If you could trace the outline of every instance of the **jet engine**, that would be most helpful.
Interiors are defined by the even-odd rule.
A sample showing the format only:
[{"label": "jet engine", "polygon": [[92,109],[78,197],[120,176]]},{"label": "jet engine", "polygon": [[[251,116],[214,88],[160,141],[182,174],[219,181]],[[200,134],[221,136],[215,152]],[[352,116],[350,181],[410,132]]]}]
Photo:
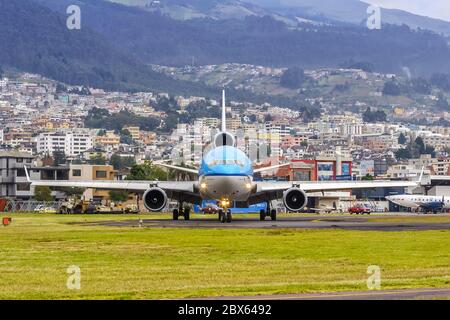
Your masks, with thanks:
[{"label": "jet engine", "polygon": [[235,144],[235,139],[233,135],[227,132],[219,132],[214,138],[214,143],[215,147],[228,146],[234,146]]},{"label": "jet engine", "polygon": [[152,212],[158,212],[163,210],[166,206],[168,202],[168,198],[166,192],[159,188],[155,187],[150,189],[145,192],[143,198],[144,204],[147,209]]},{"label": "jet engine", "polygon": [[283,198],[284,204],[288,210],[293,212],[297,212],[304,208],[307,204],[308,198],[305,192],[302,190],[298,188],[290,188],[284,192]]}]

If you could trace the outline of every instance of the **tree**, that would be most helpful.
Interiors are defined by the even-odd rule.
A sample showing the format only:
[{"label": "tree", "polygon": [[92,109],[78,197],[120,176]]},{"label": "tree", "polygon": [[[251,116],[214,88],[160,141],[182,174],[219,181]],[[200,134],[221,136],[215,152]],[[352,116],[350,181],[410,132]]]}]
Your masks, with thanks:
[{"label": "tree", "polygon": [[415,141],[413,142],[417,145],[419,149],[420,154],[424,154],[423,153],[425,150],[425,144],[422,138],[421,137],[417,137]]},{"label": "tree", "polygon": [[434,159],[436,156],[436,152],[434,147],[429,145],[426,145],[426,147],[423,153],[424,154],[428,154],[432,156]]},{"label": "tree", "polygon": [[409,148],[404,148],[397,150],[395,153],[395,157],[398,159],[402,159],[404,160],[413,158],[412,157],[411,152]]},{"label": "tree", "polygon": [[442,90],[446,91],[450,91],[450,76],[445,74],[439,73],[437,73],[432,75],[430,81],[432,85]]},{"label": "tree", "polygon": [[64,93],[68,90],[67,89],[63,84],[59,83],[56,86],[56,91],[57,95],[59,93]]},{"label": "tree", "polygon": [[352,60],[348,62],[342,64],[343,67],[350,69],[360,69],[367,72],[373,72],[374,70],[375,69],[373,64],[369,62],[365,62],[363,61],[359,62],[355,62]]},{"label": "tree", "polygon": [[430,94],[432,90],[432,86],[431,85],[426,79],[422,78],[416,78],[411,81],[411,85],[413,90],[417,93],[426,95]]},{"label": "tree", "polygon": [[99,155],[98,155],[91,157],[88,161],[89,164],[94,165],[104,165],[106,164],[106,160],[103,156]]},{"label": "tree", "polygon": [[396,81],[392,80],[390,80],[384,84],[383,91],[382,89],[383,95],[386,95],[397,96],[401,95],[402,91],[400,86]]},{"label": "tree", "polygon": [[119,170],[124,168],[131,167],[136,164],[135,161],[134,157],[121,157],[121,156],[117,154],[113,154],[110,159],[109,163],[113,166],[115,170]]},{"label": "tree", "polygon": [[425,154],[429,154],[433,157],[437,156],[436,155],[435,148],[431,146],[425,144],[422,138],[421,137],[417,137],[414,142],[410,142],[407,146],[407,147],[400,149],[396,151],[395,155],[397,159],[407,159],[418,158],[420,155]]},{"label": "tree", "polygon": [[292,89],[296,89],[300,88],[303,83],[304,83],[306,78],[305,77],[304,70],[298,67],[293,67],[295,68],[290,68],[285,71],[281,77],[280,81],[280,85],[283,87]]},{"label": "tree", "polygon": [[131,136],[131,134],[129,130],[127,129],[123,129],[120,131],[120,135],[127,136]]},{"label": "tree", "polygon": [[160,118],[145,117],[141,117],[127,110],[121,110],[120,112],[111,114],[106,109],[102,109],[94,107],[89,111],[87,116],[84,121],[85,127],[90,128],[113,130],[121,131],[123,127],[127,125],[136,126],[140,127],[143,130],[152,131],[158,127],[160,123]]},{"label": "tree", "polygon": [[51,195],[51,191],[52,192],[50,188],[46,186],[37,186],[35,189],[35,200],[37,201],[41,201],[48,202],[53,201],[53,196]]},{"label": "tree", "polygon": [[382,110],[380,110],[372,111],[370,107],[368,107],[366,111],[363,114],[363,120],[368,123],[379,122],[385,122],[387,121],[387,117],[386,113]]},{"label": "tree", "polygon": [[[169,176],[170,180],[179,181],[191,181],[195,180],[195,174],[179,170],[170,169],[168,173],[169,173]],[[195,168],[188,166],[184,163],[182,163],[181,162],[180,167],[191,169],[195,169]]]},{"label": "tree", "polygon": [[153,181],[157,180],[159,181],[163,181],[167,180],[167,173],[159,167],[153,165],[151,161],[146,161],[144,164],[140,165],[137,164],[132,167],[130,173],[127,177],[127,180],[140,180]]},{"label": "tree", "polygon": [[269,122],[273,121],[273,116],[270,114],[265,114],[264,116],[264,120],[265,122]]},{"label": "tree", "polygon": [[114,202],[123,202],[127,201],[129,197],[129,193],[125,191],[118,190],[116,191],[109,191],[109,195],[110,199]]},{"label": "tree", "polygon": [[64,152],[65,151],[59,150],[53,152],[53,164],[54,166],[58,166],[66,163],[66,156]]},{"label": "tree", "polygon": [[134,141],[131,135],[121,135],[120,138],[120,143],[129,145],[133,145]]},{"label": "tree", "polygon": [[66,194],[67,197],[74,197],[78,199],[81,198],[81,197],[85,191],[85,189],[84,188],[72,187],[59,187],[61,188],[57,188],[57,190],[62,192]]},{"label": "tree", "polygon": [[446,146],[445,148],[444,146],[444,152],[448,155],[450,155],[450,146]]},{"label": "tree", "polygon": [[444,95],[443,93],[439,93],[438,98],[436,102],[436,107],[441,110],[450,110],[450,107],[447,99]]},{"label": "tree", "polygon": [[403,145],[407,142],[406,135],[405,137],[404,133],[401,133],[398,139],[398,143],[402,145]]},{"label": "tree", "polygon": [[371,175],[369,174],[365,174],[367,175],[361,178],[363,179],[360,180],[367,181],[373,181],[374,179],[375,178]]}]

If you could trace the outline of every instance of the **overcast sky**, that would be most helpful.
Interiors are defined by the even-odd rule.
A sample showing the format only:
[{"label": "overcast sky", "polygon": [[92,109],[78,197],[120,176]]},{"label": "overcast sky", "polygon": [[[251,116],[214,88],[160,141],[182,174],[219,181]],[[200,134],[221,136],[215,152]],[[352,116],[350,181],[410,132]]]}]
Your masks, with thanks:
[{"label": "overcast sky", "polygon": [[382,7],[389,8],[395,8],[405,10],[417,14],[445,20],[450,21],[450,0],[361,0],[365,2],[378,5]]}]

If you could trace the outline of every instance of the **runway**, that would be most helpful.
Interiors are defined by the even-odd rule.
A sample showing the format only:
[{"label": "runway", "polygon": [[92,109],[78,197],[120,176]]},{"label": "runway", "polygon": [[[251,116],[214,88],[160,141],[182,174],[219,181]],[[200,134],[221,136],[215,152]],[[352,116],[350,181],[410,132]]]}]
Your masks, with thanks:
[{"label": "runway", "polygon": [[450,299],[450,288],[427,288],[425,289],[386,290],[381,290],[354,292],[319,293],[303,294],[268,295],[235,297],[224,297],[210,298],[207,300],[419,300],[442,299]]},{"label": "runway", "polygon": [[[228,229],[284,229],[288,228],[303,229],[331,229],[354,230],[387,231],[416,231],[439,230],[450,230],[450,220],[442,222],[437,222],[427,221],[427,217],[419,221],[401,221],[406,216],[389,216],[399,219],[395,221],[385,221],[386,216],[367,217],[355,216],[312,216],[310,217],[286,217],[280,218],[276,221],[259,221],[259,219],[241,218],[236,218],[230,223],[223,224],[216,219],[208,218],[185,221],[182,219],[175,221],[168,219],[144,219],[140,222],[138,217],[134,220],[117,221],[111,220],[104,221],[86,222],[81,224],[88,225],[94,225],[120,227],[166,228],[193,228],[197,229],[201,228]],[[376,220],[384,219],[380,221]]]}]

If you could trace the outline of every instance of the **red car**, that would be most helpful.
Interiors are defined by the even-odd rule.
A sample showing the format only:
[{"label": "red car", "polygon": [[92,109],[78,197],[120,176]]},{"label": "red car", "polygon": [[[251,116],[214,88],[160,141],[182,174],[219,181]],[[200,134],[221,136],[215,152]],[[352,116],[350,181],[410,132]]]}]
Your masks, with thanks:
[{"label": "red car", "polygon": [[360,205],[357,205],[352,207],[348,210],[350,214],[370,214],[371,212],[372,211],[368,208],[364,206]]},{"label": "red car", "polygon": [[204,207],[201,210],[203,214],[217,214],[219,209],[219,207],[215,205],[208,205]]}]

